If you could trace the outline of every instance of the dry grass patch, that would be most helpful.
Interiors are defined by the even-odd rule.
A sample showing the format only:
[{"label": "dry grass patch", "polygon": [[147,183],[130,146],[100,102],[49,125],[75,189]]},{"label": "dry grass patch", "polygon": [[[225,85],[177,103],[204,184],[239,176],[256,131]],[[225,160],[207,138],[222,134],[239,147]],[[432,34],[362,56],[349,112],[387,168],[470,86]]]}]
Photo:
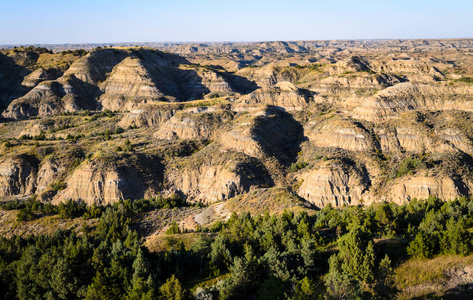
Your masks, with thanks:
[{"label": "dry grass patch", "polygon": [[447,294],[449,289],[455,285],[453,279],[448,277],[446,273],[451,269],[461,269],[469,265],[473,265],[473,254],[465,257],[458,255],[442,255],[430,260],[420,259],[410,259],[395,269],[395,281],[397,288],[401,291],[397,299],[412,299],[418,297],[423,298],[441,297]]},{"label": "dry grass patch", "polygon": [[97,223],[97,219],[85,220],[81,218],[65,219],[61,219],[59,215],[45,216],[33,221],[17,221],[17,210],[6,211],[0,210],[0,236],[8,238],[14,235],[18,235],[25,237],[29,235],[52,234],[58,230],[73,230],[79,232],[82,228],[85,225],[92,229],[96,227]]},{"label": "dry grass patch", "polygon": [[422,259],[411,259],[401,265],[395,270],[396,276],[396,284],[398,288],[403,289],[407,287],[417,285],[438,279],[446,279],[445,270],[452,268],[458,268],[473,264],[473,254],[465,257],[458,255],[439,256],[433,259],[428,260]]},{"label": "dry grass patch", "polygon": [[159,252],[168,251],[172,249],[179,249],[183,247],[188,250],[192,244],[201,236],[210,237],[214,234],[208,233],[194,233],[168,234],[162,234],[149,236],[144,243],[150,252]]},{"label": "dry grass patch", "polygon": [[260,189],[229,199],[225,204],[225,209],[230,212],[234,212],[238,213],[249,212],[253,214],[263,214],[267,212],[270,214],[281,214],[284,210],[288,210],[296,212],[306,210],[307,212],[307,203],[287,190],[282,188],[270,188],[266,189]]}]

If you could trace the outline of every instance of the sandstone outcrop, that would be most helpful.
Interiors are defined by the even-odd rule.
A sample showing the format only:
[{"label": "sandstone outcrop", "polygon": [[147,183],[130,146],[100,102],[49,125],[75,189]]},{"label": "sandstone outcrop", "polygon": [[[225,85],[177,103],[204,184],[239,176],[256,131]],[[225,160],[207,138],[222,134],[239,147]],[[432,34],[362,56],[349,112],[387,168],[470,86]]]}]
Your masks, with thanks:
[{"label": "sandstone outcrop", "polygon": [[163,95],[152,81],[151,76],[138,58],[127,57],[114,67],[109,77],[100,86],[103,93],[99,100],[101,103],[103,108],[112,110],[113,111],[124,110],[122,109],[130,110],[141,104],[146,103],[149,101],[155,101],[164,96]]},{"label": "sandstone outcrop", "polygon": [[433,61],[428,62],[410,58],[408,57],[399,57],[397,58],[392,58],[386,61],[378,61],[371,64],[372,69],[377,72],[386,72],[392,74],[402,74],[405,78],[411,82],[426,83],[433,83],[439,80],[445,79],[445,75],[436,68],[440,67],[444,68],[450,65],[446,63],[442,64],[436,64],[431,62]]},{"label": "sandstone outcrop", "polygon": [[249,105],[258,104],[262,104],[276,106],[281,107],[287,110],[300,110],[304,108],[309,101],[308,96],[290,82],[284,81],[276,84],[270,87],[266,87],[255,91],[248,95],[242,97],[239,101],[240,102],[239,106],[243,107]]},{"label": "sandstone outcrop", "polygon": [[187,159],[180,160],[174,164],[171,168],[166,171],[166,177],[169,184],[168,190],[185,195],[189,201],[193,202],[200,201],[206,203],[210,203],[228,199],[247,192],[259,187],[272,186],[272,180],[262,164],[257,160],[238,152],[220,152],[219,146],[212,144]]},{"label": "sandstone outcrop", "polygon": [[414,84],[407,81],[385,89],[379,92],[373,97],[370,98],[360,107],[353,110],[358,113],[363,117],[370,120],[385,120],[399,117],[399,113],[406,111],[419,109],[428,110],[459,110],[472,111],[470,103],[472,99],[471,96],[471,91],[469,87],[432,86],[423,84]]},{"label": "sandstone outcrop", "polygon": [[350,56],[349,58],[338,61],[335,65],[329,66],[327,71],[331,75],[335,75],[351,73],[362,72],[369,72],[371,71],[369,63],[361,57],[357,56]]},{"label": "sandstone outcrop", "polygon": [[224,149],[242,152],[250,156],[261,158],[265,156],[276,158],[281,164],[286,165],[293,161],[299,150],[299,145],[304,139],[302,126],[288,113],[276,108],[264,108],[248,114],[244,114],[234,121],[235,125],[231,130],[221,135],[219,140]]},{"label": "sandstone outcrop", "polygon": [[[68,161],[64,159],[56,159],[52,157],[45,160],[40,164],[37,176],[36,187],[36,194],[40,195],[44,192],[50,189],[51,185],[58,182],[58,178],[60,178],[67,169],[69,165]],[[48,195],[44,195],[46,199]]]},{"label": "sandstone outcrop", "polygon": [[363,72],[359,73],[342,75],[336,75],[328,77],[319,81],[321,86],[327,89],[336,89],[340,87],[348,88],[363,89],[383,89],[390,86],[400,83],[401,81],[395,77],[381,73],[382,74],[373,74],[367,72]]},{"label": "sandstone outcrop", "polygon": [[43,117],[65,112],[70,112],[82,110],[92,110],[97,109],[98,105],[93,98],[96,93],[96,88],[90,86],[79,80],[73,75],[68,75],[53,81],[43,81],[24,96],[11,102],[7,109],[3,112],[2,117],[16,119],[27,119],[33,117]]},{"label": "sandstone outcrop", "polygon": [[105,80],[107,76],[118,63],[126,57],[126,53],[127,52],[115,49],[104,49],[93,51],[75,62],[71,66],[65,73],[64,76],[73,76],[84,83],[94,85]]},{"label": "sandstone outcrop", "polygon": [[374,141],[371,133],[359,123],[338,118],[328,118],[324,120],[312,121],[305,124],[304,133],[313,147],[326,147],[339,148],[354,151],[370,151],[377,147],[376,141]]},{"label": "sandstone outcrop", "polygon": [[115,202],[121,199],[137,199],[145,197],[151,197],[156,194],[157,190],[162,183],[162,168],[157,161],[148,158],[134,157],[109,158],[102,159],[102,158],[84,161],[81,165],[76,168],[70,177],[65,180],[66,187],[58,192],[53,199],[53,203],[65,202],[67,199],[80,200],[90,204],[99,204],[103,205]]},{"label": "sandstone outcrop", "polygon": [[145,105],[137,109],[132,110],[129,112],[124,114],[123,118],[119,123],[119,125],[125,128],[130,126],[143,127],[157,127],[159,126],[168,120],[176,113],[178,109],[173,107],[152,105]]},{"label": "sandstone outcrop", "polygon": [[447,177],[434,177],[414,176],[410,176],[400,180],[393,185],[390,191],[389,200],[401,204],[413,199],[414,198],[421,199],[425,199],[432,195],[444,199],[454,199],[462,195],[455,181]]},{"label": "sandstone outcrop", "polygon": [[210,69],[197,69],[196,72],[188,71],[179,76],[179,81],[183,83],[182,88],[183,92],[190,97],[186,100],[192,100],[204,98],[204,96],[208,94],[213,97],[216,96],[222,96],[233,93],[234,91],[232,87],[220,73]]},{"label": "sandstone outcrop", "polygon": [[299,186],[297,192],[299,196],[319,207],[323,207],[330,203],[334,207],[346,205],[356,205],[365,203],[369,203],[367,196],[368,187],[364,179],[352,169],[337,163],[322,164],[319,168],[315,168],[307,171],[304,171],[297,175],[298,184]]},{"label": "sandstone outcrop", "polygon": [[21,119],[25,119],[30,117],[51,115],[58,112],[62,111],[62,103],[61,99],[65,94],[64,88],[60,83],[53,81],[46,81],[37,86],[26,95],[13,101],[3,113],[4,118]]},{"label": "sandstone outcrop", "polygon": [[36,180],[38,165],[36,158],[25,155],[9,157],[2,157],[0,161],[0,197],[17,196],[25,196],[33,194],[36,188]]},{"label": "sandstone outcrop", "polygon": [[59,78],[62,74],[58,69],[47,69],[39,68],[25,77],[22,83],[22,85],[27,87],[29,88],[33,88],[41,82],[46,81],[55,80]]},{"label": "sandstone outcrop", "polygon": [[254,82],[261,88],[268,87],[272,86],[280,82],[288,82],[295,83],[301,75],[297,74],[298,73],[291,69],[286,69],[270,64],[261,68],[246,68],[241,70],[236,73],[237,75],[245,77]]},{"label": "sandstone outcrop", "polygon": [[233,113],[225,110],[215,112],[214,109],[207,109],[202,112],[190,112],[184,111],[176,115],[160,126],[159,130],[154,135],[155,138],[164,140],[175,139],[191,139],[212,140],[217,138],[223,128],[228,127],[233,118]]}]

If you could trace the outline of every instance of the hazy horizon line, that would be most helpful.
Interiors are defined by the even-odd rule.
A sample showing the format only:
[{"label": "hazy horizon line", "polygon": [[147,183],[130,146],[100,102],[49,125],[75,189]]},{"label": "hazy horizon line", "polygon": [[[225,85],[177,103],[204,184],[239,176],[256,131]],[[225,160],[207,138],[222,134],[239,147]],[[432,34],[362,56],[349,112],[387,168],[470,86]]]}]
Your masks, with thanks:
[{"label": "hazy horizon line", "polygon": [[301,42],[324,41],[375,41],[398,40],[408,41],[409,40],[462,40],[473,39],[473,37],[459,37],[437,38],[423,38],[419,37],[417,38],[366,38],[344,39],[307,39],[285,40],[226,40],[219,40],[213,41],[209,40],[205,41],[145,41],[138,42],[134,41],[111,42],[78,42],[56,43],[18,43],[14,44],[6,43],[0,43],[0,46],[19,46],[21,47],[26,46],[65,45],[88,45],[103,44],[101,45],[110,44],[110,45],[117,44],[189,44],[204,43],[215,44],[236,43],[234,44],[243,43],[253,43],[276,42]]}]

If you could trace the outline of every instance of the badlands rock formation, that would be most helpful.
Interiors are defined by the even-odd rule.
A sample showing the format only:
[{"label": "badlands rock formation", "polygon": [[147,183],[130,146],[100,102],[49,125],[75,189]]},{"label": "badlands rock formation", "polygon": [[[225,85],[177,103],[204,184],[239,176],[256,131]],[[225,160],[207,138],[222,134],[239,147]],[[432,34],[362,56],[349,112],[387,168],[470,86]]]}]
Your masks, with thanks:
[{"label": "badlands rock formation", "polygon": [[189,158],[184,158],[175,162],[177,163],[167,170],[167,180],[170,184],[170,189],[174,192],[183,194],[190,200],[210,203],[222,200],[226,200],[236,196],[253,190],[259,187],[266,187],[272,185],[272,180],[264,166],[259,161],[240,152],[236,152],[224,150],[217,145],[210,145],[203,150]]},{"label": "badlands rock formation", "polygon": [[473,194],[473,83],[473,41],[457,40],[323,41],[205,44],[147,44],[153,47],[129,47],[97,48],[87,52],[49,52],[31,47],[0,50],[0,108],[3,117],[0,126],[0,194],[5,199],[20,198],[35,195],[43,201],[62,202],[68,199],[104,204],[128,198],[135,199],[174,194],[193,202],[220,202],[237,207],[240,201],[258,206],[263,197],[284,197],[317,207],[368,204],[383,201],[404,202],[433,195],[445,200]]}]

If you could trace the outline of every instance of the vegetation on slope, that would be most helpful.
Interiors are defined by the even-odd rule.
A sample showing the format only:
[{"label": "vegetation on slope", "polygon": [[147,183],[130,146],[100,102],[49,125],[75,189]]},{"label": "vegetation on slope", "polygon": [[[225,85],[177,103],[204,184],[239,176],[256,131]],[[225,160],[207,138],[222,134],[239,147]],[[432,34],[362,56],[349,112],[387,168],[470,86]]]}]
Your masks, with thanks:
[{"label": "vegetation on slope", "polygon": [[[206,299],[242,299],[256,297],[262,299],[309,299],[325,297],[329,299],[387,299],[396,297],[397,288],[407,287],[403,262],[437,256],[442,255],[468,255],[472,249],[470,229],[473,223],[473,199],[463,198],[445,203],[433,197],[425,201],[413,201],[402,206],[386,203],[366,208],[354,207],[334,210],[330,205],[312,215],[287,211],[279,216],[266,214],[252,216],[248,213],[233,214],[228,221],[200,230],[216,232],[213,234],[194,234],[194,242],[181,243],[179,239],[182,231],[175,223],[168,232],[173,239],[168,244],[167,249],[160,252],[150,252],[143,245],[143,239],[132,227],[132,220],[149,205],[148,201],[136,202],[122,202],[106,208],[88,208],[83,217],[98,217],[96,229],[83,227],[80,232],[58,231],[52,235],[0,238],[0,272],[1,296],[5,299],[53,298],[58,299],[183,299],[187,298]],[[23,210],[45,210],[45,208],[25,206]],[[69,203],[51,210],[69,211],[64,206],[73,205]],[[395,274],[393,267],[400,264]]]}]

